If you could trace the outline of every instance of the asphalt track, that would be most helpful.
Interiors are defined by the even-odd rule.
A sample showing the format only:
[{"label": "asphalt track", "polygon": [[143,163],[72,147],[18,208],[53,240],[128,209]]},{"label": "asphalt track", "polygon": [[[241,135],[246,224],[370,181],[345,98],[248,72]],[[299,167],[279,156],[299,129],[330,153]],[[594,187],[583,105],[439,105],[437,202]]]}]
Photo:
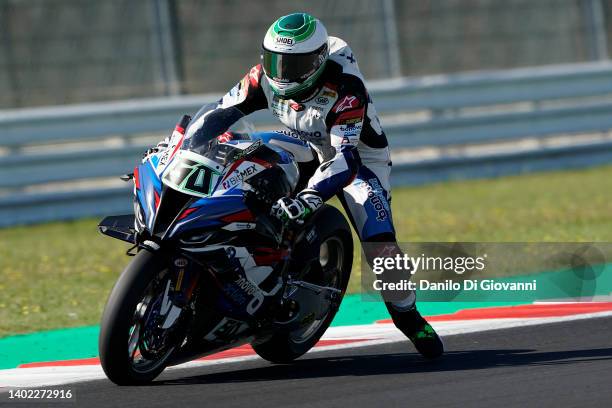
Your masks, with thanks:
[{"label": "asphalt track", "polygon": [[[612,407],[612,317],[606,317],[451,336],[445,340],[447,352],[443,359],[433,362],[423,361],[408,343],[394,343],[365,347],[312,353],[290,365],[273,365],[261,360],[179,370],[162,375],[153,385],[141,387],[118,387],[105,380],[66,385],[53,388],[73,389],[77,404],[69,403],[65,406],[104,407],[349,407],[475,407],[511,406],[556,407]],[[46,406],[58,407],[63,404],[53,403]],[[26,402],[18,406],[33,406]]]}]

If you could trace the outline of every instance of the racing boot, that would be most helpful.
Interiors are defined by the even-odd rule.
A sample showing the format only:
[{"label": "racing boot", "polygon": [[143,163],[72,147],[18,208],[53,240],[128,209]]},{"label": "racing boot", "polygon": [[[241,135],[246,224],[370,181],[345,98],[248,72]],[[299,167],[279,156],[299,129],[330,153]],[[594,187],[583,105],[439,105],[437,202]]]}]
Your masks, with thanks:
[{"label": "racing boot", "polygon": [[424,357],[428,359],[434,359],[439,357],[443,354],[444,350],[443,342],[432,327],[421,315],[418,311],[414,302],[411,306],[403,308],[395,303],[385,302],[394,324],[400,331],[410,339],[419,353]]}]

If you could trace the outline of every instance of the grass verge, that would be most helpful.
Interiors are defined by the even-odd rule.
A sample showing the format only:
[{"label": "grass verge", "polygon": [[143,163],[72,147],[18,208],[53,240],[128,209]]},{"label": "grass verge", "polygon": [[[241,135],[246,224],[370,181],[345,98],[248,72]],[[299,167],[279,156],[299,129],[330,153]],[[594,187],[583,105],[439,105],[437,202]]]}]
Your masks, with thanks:
[{"label": "grass verge", "polygon": [[[490,242],[519,241],[612,241],[612,196],[607,187],[612,175],[612,166],[582,170],[532,174],[489,180],[456,181],[418,187],[394,189],[392,206],[399,241],[486,241]],[[109,292],[118,275],[130,259],[124,255],[128,245],[101,235],[96,230],[97,220],[85,219],[79,221],[0,229],[0,336],[58,328],[97,324]],[[359,254],[356,250],[355,265],[349,291],[359,291]]]}]

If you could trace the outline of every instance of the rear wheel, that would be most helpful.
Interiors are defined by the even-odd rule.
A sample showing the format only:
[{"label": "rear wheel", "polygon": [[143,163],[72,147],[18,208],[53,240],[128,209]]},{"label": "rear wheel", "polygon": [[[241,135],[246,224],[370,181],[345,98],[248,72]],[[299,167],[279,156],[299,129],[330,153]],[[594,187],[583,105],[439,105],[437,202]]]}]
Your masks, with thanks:
[{"label": "rear wheel", "polygon": [[[319,261],[322,269],[313,283],[334,288],[341,290],[341,297],[344,296],[351,272],[353,256],[353,243],[349,225],[344,217],[335,207],[326,206],[315,213],[317,217],[310,222],[315,223],[320,239]],[[338,309],[340,301],[331,306],[327,313],[320,319],[313,320],[310,324],[288,332],[278,332],[262,340],[256,340],[252,345],[257,354],[266,360],[277,363],[284,363],[289,362],[303,355],[315,345],[330,325]],[[304,281],[310,281],[307,273]]]},{"label": "rear wheel", "polygon": [[[167,296],[171,277],[163,257],[142,249],[122,274],[111,292],[102,319],[99,340],[99,349],[101,365],[109,379],[119,385],[143,384],[151,381],[164,370],[171,355],[180,346],[184,336],[184,324],[181,324],[182,314],[170,324],[169,315],[173,313]],[[169,327],[163,328],[166,322]]]}]

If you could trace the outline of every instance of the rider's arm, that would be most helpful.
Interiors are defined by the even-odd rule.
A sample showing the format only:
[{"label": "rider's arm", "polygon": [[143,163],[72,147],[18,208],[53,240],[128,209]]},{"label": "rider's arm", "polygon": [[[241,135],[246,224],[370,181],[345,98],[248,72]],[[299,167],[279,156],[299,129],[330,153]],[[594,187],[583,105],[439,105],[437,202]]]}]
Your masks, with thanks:
[{"label": "rider's arm", "polygon": [[250,69],[249,73],[246,74],[241,81],[237,84],[218,101],[217,107],[224,109],[231,107],[237,107],[245,116],[256,111],[267,108],[267,101],[261,85],[261,80],[263,73],[260,63]]},{"label": "rider's arm", "polygon": [[[250,71],[228,92],[217,102],[216,108],[220,109],[237,108],[242,115],[236,116],[236,121],[242,117],[259,110],[267,108],[267,101],[260,84],[263,73],[260,63],[250,69]],[[157,144],[155,148],[149,149],[145,155],[145,159],[149,154],[160,152],[166,149],[170,143],[171,136],[169,136]],[[228,128],[233,124],[234,123],[228,123]]]},{"label": "rider's arm", "polygon": [[331,145],[335,151],[335,155],[329,160],[322,163],[315,172],[303,193],[317,194],[324,202],[335,195],[353,180],[361,163],[357,149],[357,144],[359,140],[366,110],[367,102],[367,94],[363,91],[357,89],[341,95],[327,117],[327,123],[329,131]]},{"label": "rider's arm", "polygon": [[271,214],[280,219],[290,219],[302,224],[307,216],[322,206],[324,202],[339,192],[353,180],[361,164],[357,148],[366,111],[367,101],[367,93],[361,83],[361,92],[359,86],[350,88],[351,92],[341,92],[337,102],[332,108],[326,119],[327,128],[329,132],[331,147],[334,152],[333,157],[320,165],[308,182],[307,187],[296,195],[295,199],[284,197],[280,199],[272,206]]}]

